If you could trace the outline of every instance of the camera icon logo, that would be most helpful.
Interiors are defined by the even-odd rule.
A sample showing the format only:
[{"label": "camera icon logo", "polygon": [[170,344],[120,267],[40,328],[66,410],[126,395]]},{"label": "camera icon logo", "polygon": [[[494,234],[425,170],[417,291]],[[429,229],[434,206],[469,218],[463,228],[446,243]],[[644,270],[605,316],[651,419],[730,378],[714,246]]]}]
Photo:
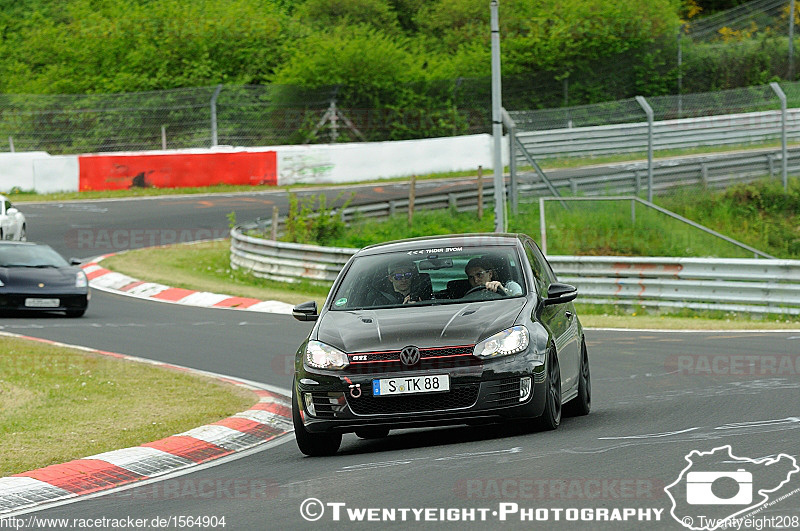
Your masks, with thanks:
[{"label": "camera icon logo", "polygon": [[[691,505],[747,505],[753,502],[753,478],[752,473],[739,468],[736,472],[689,472],[686,477],[686,492],[687,502]],[[716,494],[713,487],[715,483],[725,482],[732,486],[731,481],[738,486],[738,491],[730,497],[722,497]]]}]

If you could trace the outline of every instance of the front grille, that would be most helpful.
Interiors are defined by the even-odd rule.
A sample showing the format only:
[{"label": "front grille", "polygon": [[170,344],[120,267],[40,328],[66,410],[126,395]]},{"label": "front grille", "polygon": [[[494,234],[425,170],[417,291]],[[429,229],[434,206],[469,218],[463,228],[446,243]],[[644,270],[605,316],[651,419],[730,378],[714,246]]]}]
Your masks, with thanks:
[{"label": "front grille", "polygon": [[488,391],[486,398],[488,402],[498,406],[507,406],[514,405],[519,403],[520,389],[520,378],[511,378],[498,381],[487,383]]},{"label": "front grille", "polygon": [[372,396],[370,388],[362,388],[363,394],[357,399],[347,396],[348,404],[354,413],[360,415],[378,415],[400,413],[436,411],[443,411],[470,407],[477,401],[479,390],[479,383],[461,385],[454,385],[449,392],[441,393],[427,393],[414,395],[377,397]]},{"label": "front grille", "polygon": [[[400,350],[389,351],[357,352],[348,354],[351,365],[361,365],[379,362],[383,363],[390,362],[395,362],[400,363]],[[475,345],[464,345],[462,346],[434,347],[430,348],[420,348],[421,361],[430,360],[446,357],[452,357],[471,356]]]}]

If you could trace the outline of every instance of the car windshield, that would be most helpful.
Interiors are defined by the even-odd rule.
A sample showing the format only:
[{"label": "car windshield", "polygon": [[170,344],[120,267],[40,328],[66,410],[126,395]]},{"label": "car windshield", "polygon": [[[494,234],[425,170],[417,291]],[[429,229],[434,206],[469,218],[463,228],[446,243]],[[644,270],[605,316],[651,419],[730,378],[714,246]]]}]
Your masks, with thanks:
[{"label": "car windshield", "polygon": [[45,245],[0,245],[0,267],[68,267],[69,265],[66,260],[50,247]]},{"label": "car windshield", "polygon": [[514,247],[466,247],[426,249],[357,257],[352,264],[333,298],[331,310],[346,310],[462,303],[525,296],[525,284],[517,251]]}]

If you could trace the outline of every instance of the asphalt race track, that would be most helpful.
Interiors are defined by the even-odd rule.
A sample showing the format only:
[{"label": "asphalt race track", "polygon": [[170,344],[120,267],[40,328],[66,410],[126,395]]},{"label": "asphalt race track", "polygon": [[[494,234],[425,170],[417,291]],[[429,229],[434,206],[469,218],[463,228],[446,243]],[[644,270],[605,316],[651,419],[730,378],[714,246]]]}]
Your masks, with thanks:
[{"label": "asphalt race track", "polygon": [[[512,528],[684,529],[670,514],[673,502],[664,489],[680,477],[691,450],[706,452],[730,444],[733,456],[750,459],[800,457],[800,332],[661,332],[588,330],[587,335],[592,374],[593,412],[587,417],[565,418],[556,432],[530,432],[523,426],[458,427],[399,431],[382,440],[362,440],[346,434],[339,455],[327,458],[305,458],[289,436],[280,443],[182,475],[26,514],[21,518],[109,519],[191,517],[225,518],[225,529],[297,529],[352,525],[348,510],[377,509],[361,516],[379,518],[361,527],[383,527],[380,511],[393,508],[395,520],[411,528],[462,527],[485,530],[503,524]],[[86,316],[78,320],[59,317],[13,317],[0,320],[1,330],[154,359],[249,379],[289,389],[291,356],[311,325],[282,315],[185,307],[122,297],[95,291]],[[75,230],[85,230],[83,244],[100,231],[117,231],[119,243],[136,230],[226,230],[226,214],[234,209],[241,221],[268,214],[272,204],[285,205],[285,195],[277,193],[20,206],[28,218],[30,239],[49,243],[65,255],[85,258],[115,250],[76,246]],[[787,498],[762,507],[757,517],[778,518],[789,527],[800,527],[800,471],[768,496],[770,501],[799,490]],[[676,510],[680,516],[693,515],[695,527],[718,506],[688,505],[682,498]],[[362,188],[366,202],[391,192]],[[765,487],[771,479],[754,475],[753,492]],[[715,485],[706,489],[720,499],[727,497]],[[321,516],[315,523],[301,517],[301,505],[309,518]],[[740,461],[730,459],[731,471],[740,469]],[[310,497],[326,505],[322,514]],[[183,528],[174,521],[168,528]]]}]

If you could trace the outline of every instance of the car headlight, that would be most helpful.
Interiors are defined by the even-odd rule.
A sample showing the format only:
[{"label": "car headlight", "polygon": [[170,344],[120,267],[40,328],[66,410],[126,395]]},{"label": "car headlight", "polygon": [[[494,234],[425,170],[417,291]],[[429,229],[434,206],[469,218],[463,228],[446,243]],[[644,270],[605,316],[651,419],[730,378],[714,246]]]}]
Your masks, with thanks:
[{"label": "car headlight", "polygon": [[75,287],[81,288],[86,287],[87,287],[88,283],[88,281],[87,277],[83,271],[81,271],[77,273],[76,278],[76,282]]},{"label": "car headlight", "polygon": [[495,334],[478,343],[475,347],[473,352],[475,356],[484,359],[514,354],[525,350],[529,344],[529,332],[525,326],[518,325]]},{"label": "car headlight", "polygon": [[347,355],[341,351],[327,344],[317,341],[309,341],[306,348],[306,354],[305,356],[307,365],[317,368],[326,369],[343,369],[348,365],[349,361]]}]

